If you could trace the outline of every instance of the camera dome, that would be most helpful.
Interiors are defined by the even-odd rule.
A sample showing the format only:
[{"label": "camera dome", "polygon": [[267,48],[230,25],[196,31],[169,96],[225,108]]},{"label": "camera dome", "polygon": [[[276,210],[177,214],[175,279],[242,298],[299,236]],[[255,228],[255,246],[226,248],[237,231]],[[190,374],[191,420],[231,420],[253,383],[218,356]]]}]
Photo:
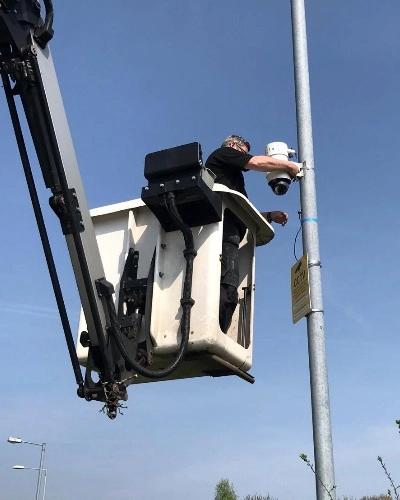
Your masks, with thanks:
[{"label": "camera dome", "polygon": [[286,178],[275,178],[268,183],[274,193],[275,194],[280,196],[286,194],[289,188],[291,181],[290,179]]}]

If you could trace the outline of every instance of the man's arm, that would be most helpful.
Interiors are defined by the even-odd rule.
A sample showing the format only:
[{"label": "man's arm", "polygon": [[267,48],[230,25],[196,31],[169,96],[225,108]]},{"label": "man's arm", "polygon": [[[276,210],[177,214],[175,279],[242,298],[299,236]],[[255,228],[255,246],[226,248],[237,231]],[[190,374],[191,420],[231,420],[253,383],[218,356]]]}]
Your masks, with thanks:
[{"label": "man's arm", "polygon": [[256,155],[258,156],[253,156],[245,166],[246,170],[252,170],[260,172],[270,172],[279,170],[283,170],[293,178],[299,173],[300,169],[296,163],[289,161],[263,155]]}]

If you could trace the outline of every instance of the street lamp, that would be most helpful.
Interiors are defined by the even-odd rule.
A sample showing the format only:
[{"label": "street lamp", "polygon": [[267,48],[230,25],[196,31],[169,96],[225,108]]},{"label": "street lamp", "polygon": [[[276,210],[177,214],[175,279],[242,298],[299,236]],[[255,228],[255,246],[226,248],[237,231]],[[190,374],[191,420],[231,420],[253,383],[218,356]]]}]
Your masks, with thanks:
[{"label": "street lamp", "polygon": [[[18,444],[22,443],[27,444],[39,446],[41,446],[41,452],[39,468],[35,468],[35,470],[38,470],[38,479],[36,491],[36,500],[41,500],[39,499],[41,480],[42,478],[43,466],[45,451],[46,443],[38,443],[25,441],[20,438],[12,437],[8,437],[7,441],[12,444]],[[24,468],[22,466],[18,468]]]},{"label": "street lamp", "polygon": [[22,443],[22,439],[13,437],[9,437],[7,441],[10,443],[16,444],[14,443]]},{"label": "street lamp", "polygon": [[[43,491],[42,500],[45,500],[45,496],[47,477],[47,469],[45,468],[43,469],[44,473],[44,480]],[[22,470],[20,469],[35,470],[39,470],[39,468],[35,467],[27,467],[20,465],[15,465],[14,464],[13,469]]]}]

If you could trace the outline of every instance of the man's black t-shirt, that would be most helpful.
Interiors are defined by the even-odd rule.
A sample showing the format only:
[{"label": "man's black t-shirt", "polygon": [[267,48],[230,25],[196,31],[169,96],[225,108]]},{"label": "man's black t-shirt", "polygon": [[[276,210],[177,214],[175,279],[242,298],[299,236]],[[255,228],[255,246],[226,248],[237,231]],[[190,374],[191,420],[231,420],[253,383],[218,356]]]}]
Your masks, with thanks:
[{"label": "man's black t-shirt", "polygon": [[216,175],[215,182],[222,184],[233,190],[237,191],[243,194],[247,197],[244,181],[243,172],[248,170],[244,167],[251,159],[252,155],[242,152],[230,147],[221,147],[213,152],[208,158],[206,162],[205,167],[211,170]]},{"label": "man's black t-shirt", "polygon": [[[233,190],[237,191],[243,194],[247,197],[244,180],[243,172],[248,170],[245,167],[252,157],[252,155],[242,152],[230,147],[221,147],[213,152],[208,158],[206,162],[205,167],[209,169],[216,175],[215,182],[222,184]],[[225,212],[224,223],[224,238],[234,236],[238,236],[241,241],[246,232],[246,227],[228,208]]]}]

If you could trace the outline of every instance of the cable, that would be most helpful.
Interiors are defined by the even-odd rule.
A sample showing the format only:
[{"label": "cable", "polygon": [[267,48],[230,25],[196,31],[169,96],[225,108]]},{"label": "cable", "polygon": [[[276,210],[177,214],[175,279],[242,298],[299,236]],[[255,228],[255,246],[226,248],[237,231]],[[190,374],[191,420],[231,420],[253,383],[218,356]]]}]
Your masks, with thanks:
[{"label": "cable", "polygon": [[145,377],[153,379],[159,379],[167,376],[174,372],[182,361],[186,353],[188,345],[190,330],[190,314],[194,301],[191,296],[193,269],[193,261],[197,254],[194,245],[193,235],[191,229],[182,219],[176,207],[175,195],[171,192],[166,195],[165,200],[169,214],[175,225],[182,232],[185,243],[185,249],[183,253],[186,260],[186,270],[181,301],[182,311],[182,316],[180,325],[181,335],[181,341],[178,353],[172,364],[166,368],[161,370],[151,370],[142,366],[142,364],[131,357],[129,353],[129,340],[124,336],[120,330],[114,305],[111,297],[107,297],[106,301],[110,317],[110,333],[113,337],[120,352],[123,357],[132,370]]},{"label": "cable", "polygon": [[296,261],[298,261],[298,259],[296,255],[296,246],[297,238],[302,228],[301,221],[301,215],[302,213],[300,209],[298,212],[300,222],[300,226],[299,230],[298,230],[294,240],[294,248],[293,246],[294,252],[294,256]]}]

